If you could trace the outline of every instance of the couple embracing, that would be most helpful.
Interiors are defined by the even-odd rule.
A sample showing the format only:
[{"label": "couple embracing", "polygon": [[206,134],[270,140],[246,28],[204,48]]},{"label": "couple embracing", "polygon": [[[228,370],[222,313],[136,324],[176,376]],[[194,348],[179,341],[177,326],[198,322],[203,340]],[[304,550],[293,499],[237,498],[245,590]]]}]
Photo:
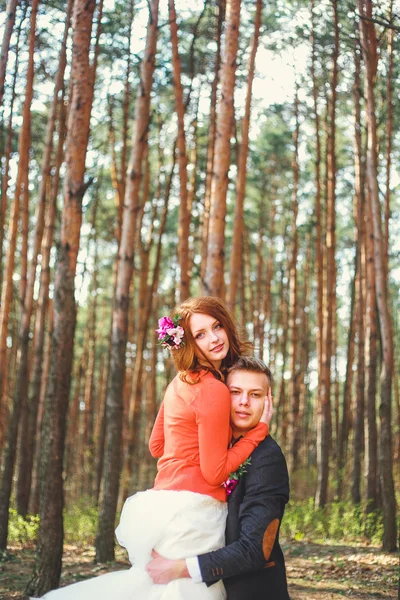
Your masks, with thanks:
[{"label": "couple embracing", "polygon": [[271,372],[261,361],[244,355],[249,346],[240,339],[232,317],[219,299],[212,297],[190,298],[178,306],[171,317],[160,319],[158,332],[161,343],[169,348],[178,373],[168,386],[150,438],[150,452],[158,459],[158,471],[153,488],[128,498],[124,505],[116,535],[120,544],[126,548],[132,565],[130,569],[111,573],[50,592],[43,597],[47,600],[278,600],[289,600],[283,555],[279,543],[279,529],[289,491],[286,463],[280,448],[270,436],[268,426],[272,415]]}]

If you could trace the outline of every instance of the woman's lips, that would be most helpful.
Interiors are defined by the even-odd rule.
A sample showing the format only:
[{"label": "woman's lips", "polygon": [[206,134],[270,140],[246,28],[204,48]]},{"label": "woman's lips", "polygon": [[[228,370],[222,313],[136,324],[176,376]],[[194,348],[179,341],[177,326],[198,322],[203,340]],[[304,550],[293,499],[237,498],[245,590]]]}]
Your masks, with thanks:
[{"label": "woman's lips", "polygon": [[223,343],[218,346],[212,349],[211,352],[220,352],[224,347],[224,343]]},{"label": "woman's lips", "polygon": [[238,417],[242,418],[246,418],[250,416],[250,414],[248,413],[236,411],[235,413]]}]

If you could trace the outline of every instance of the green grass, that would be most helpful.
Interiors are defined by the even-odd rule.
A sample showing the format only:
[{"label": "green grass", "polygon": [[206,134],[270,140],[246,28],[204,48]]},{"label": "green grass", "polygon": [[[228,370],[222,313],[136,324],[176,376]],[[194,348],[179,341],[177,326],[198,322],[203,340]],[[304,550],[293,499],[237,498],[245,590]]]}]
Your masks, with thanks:
[{"label": "green grass", "polygon": [[[365,542],[367,540],[374,544],[380,544],[382,540],[383,528],[382,516],[380,512],[366,514],[365,506],[355,505],[350,502],[334,502],[321,509],[315,509],[313,499],[293,501],[288,504],[281,527],[281,538],[298,541],[306,540],[315,542],[325,540],[337,541],[349,543]],[[70,543],[93,543],[95,539],[98,517],[98,508],[85,501],[65,509],[64,515],[65,542]],[[25,520],[11,508],[9,524],[9,543],[13,542],[25,544],[35,541],[39,526],[39,516],[29,516]]]},{"label": "green grass", "polygon": [[321,509],[315,507],[313,498],[307,500],[290,502],[287,506],[281,527],[281,537],[299,541],[305,539],[316,541],[321,540],[328,540],[346,542],[369,541],[375,544],[382,543],[383,525],[382,514],[378,511],[367,514],[363,505],[355,505],[350,502],[334,502]]}]

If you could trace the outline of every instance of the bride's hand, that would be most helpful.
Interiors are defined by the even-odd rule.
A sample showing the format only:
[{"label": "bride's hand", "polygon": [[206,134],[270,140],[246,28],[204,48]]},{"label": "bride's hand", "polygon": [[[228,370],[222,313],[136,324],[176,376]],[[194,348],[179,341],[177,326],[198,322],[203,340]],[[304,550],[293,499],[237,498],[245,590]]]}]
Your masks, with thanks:
[{"label": "bride's hand", "polygon": [[166,584],[175,579],[181,578],[190,577],[186,566],[186,562],[184,559],[178,560],[172,560],[165,558],[159,554],[153,549],[151,554],[153,559],[147,564],[145,568],[147,572],[155,584]]},{"label": "bride's hand", "polygon": [[273,404],[273,400],[271,387],[269,387],[268,393],[266,397],[265,396],[264,409],[262,415],[260,419],[260,422],[267,424],[269,426],[274,411]]}]

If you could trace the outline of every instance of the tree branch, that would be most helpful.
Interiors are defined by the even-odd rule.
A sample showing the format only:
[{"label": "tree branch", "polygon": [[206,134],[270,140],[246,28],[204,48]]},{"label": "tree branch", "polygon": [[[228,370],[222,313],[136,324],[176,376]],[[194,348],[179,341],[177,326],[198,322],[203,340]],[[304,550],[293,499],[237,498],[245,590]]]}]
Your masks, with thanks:
[{"label": "tree branch", "polygon": [[393,25],[390,23],[386,22],[376,19],[372,18],[359,14],[359,18],[365,20],[365,21],[380,25],[386,28],[392,29],[398,33],[400,33],[400,27],[398,26]]}]

